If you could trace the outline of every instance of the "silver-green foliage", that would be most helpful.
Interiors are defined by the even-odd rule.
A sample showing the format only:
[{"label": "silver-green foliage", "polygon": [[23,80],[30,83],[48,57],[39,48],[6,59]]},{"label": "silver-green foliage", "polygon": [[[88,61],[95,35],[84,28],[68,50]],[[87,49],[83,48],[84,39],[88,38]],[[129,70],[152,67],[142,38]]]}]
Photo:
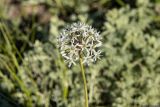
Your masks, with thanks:
[{"label": "silver-green foliage", "polygon": [[153,33],[158,31],[158,29],[153,29],[154,13],[151,9],[152,5],[138,2],[138,8],[134,9],[130,9],[129,7],[122,8],[118,10],[119,9],[114,9],[108,12],[106,15],[107,22],[105,24],[105,31],[103,33],[105,40],[104,48],[106,59],[106,68],[104,72],[106,72],[105,76],[107,77],[105,81],[111,78],[112,81],[106,82],[106,86],[114,89],[108,90],[112,97],[111,97],[113,101],[112,106],[117,107],[147,106],[156,105],[160,104],[160,74],[160,59],[159,61],[160,55],[160,35]]}]

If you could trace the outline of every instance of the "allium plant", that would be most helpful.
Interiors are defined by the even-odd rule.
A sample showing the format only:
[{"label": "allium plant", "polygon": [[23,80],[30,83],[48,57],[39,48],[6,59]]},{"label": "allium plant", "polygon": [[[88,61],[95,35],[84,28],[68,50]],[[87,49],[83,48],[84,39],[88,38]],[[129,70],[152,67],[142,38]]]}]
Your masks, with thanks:
[{"label": "allium plant", "polygon": [[71,67],[71,65],[76,65],[76,63],[80,63],[81,70],[83,78],[85,94],[85,107],[88,107],[88,97],[86,80],[84,70],[84,64],[88,65],[93,62],[100,58],[101,51],[97,49],[101,46],[102,43],[101,40],[102,39],[98,32],[93,28],[90,26],[83,23],[77,22],[79,23],[73,23],[72,25],[68,26],[64,29],[63,29],[58,38],[58,46],[60,50],[62,56],[64,57],[65,61],[66,62],[67,62],[69,67]]}]

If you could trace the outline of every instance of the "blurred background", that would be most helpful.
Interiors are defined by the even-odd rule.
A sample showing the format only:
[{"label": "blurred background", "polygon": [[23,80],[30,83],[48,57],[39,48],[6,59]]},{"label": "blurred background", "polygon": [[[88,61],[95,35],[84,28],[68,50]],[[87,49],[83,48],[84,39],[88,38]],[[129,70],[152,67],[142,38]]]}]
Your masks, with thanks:
[{"label": "blurred background", "polygon": [[68,68],[57,48],[57,43],[56,39],[59,35],[59,32],[66,26],[78,21],[83,22],[92,26],[99,31],[103,38],[102,55],[100,60],[86,68],[86,72],[89,96],[89,107],[160,107],[160,0],[80,0],[0,0],[0,107],[83,107],[84,99],[83,83],[80,70],[79,65]]}]

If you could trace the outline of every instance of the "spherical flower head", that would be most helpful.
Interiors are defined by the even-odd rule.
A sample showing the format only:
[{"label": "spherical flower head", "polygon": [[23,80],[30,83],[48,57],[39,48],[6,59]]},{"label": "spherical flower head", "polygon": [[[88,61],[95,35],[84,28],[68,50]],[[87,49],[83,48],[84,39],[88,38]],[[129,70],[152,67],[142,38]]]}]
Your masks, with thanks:
[{"label": "spherical flower head", "polygon": [[101,51],[97,49],[101,46],[102,43],[101,40],[102,39],[99,33],[95,29],[90,26],[83,23],[77,22],[79,23],[73,23],[72,25],[68,26],[64,29],[63,29],[58,38],[58,46],[60,50],[61,54],[64,58],[67,63],[68,63],[69,67],[72,65],[75,65],[79,60],[80,53],[83,57],[83,63],[88,65],[92,62],[94,62],[98,59],[100,58]]}]

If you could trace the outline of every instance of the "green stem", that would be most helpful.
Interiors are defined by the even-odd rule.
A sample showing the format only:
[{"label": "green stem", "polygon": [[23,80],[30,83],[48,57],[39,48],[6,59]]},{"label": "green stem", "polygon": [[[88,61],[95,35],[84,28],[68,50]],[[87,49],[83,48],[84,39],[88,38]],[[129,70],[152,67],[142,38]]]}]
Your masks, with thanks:
[{"label": "green stem", "polygon": [[63,80],[64,78],[63,83],[63,98],[65,102],[67,100],[68,90],[68,85],[66,75],[66,70],[64,70],[63,75]]},{"label": "green stem", "polygon": [[[64,62],[59,53],[58,55],[58,59],[60,59],[56,62],[58,62],[57,65],[62,65],[61,68],[61,70],[63,70],[62,85],[63,89],[63,96],[62,96],[65,103],[66,103],[68,95],[68,82],[67,73],[67,69],[65,65],[63,65],[65,64],[61,62]],[[58,54],[58,49],[57,52]]]},{"label": "green stem", "polygon": [[80,63],[81,71],[83,79],[84,84],[85,98],[85,107],[88,107],[88,97],[87,86],[85,74],[84,67],[82,61],[83,63],[82,59],[83,61],[82,56],[83,55],[79,55]]}]

